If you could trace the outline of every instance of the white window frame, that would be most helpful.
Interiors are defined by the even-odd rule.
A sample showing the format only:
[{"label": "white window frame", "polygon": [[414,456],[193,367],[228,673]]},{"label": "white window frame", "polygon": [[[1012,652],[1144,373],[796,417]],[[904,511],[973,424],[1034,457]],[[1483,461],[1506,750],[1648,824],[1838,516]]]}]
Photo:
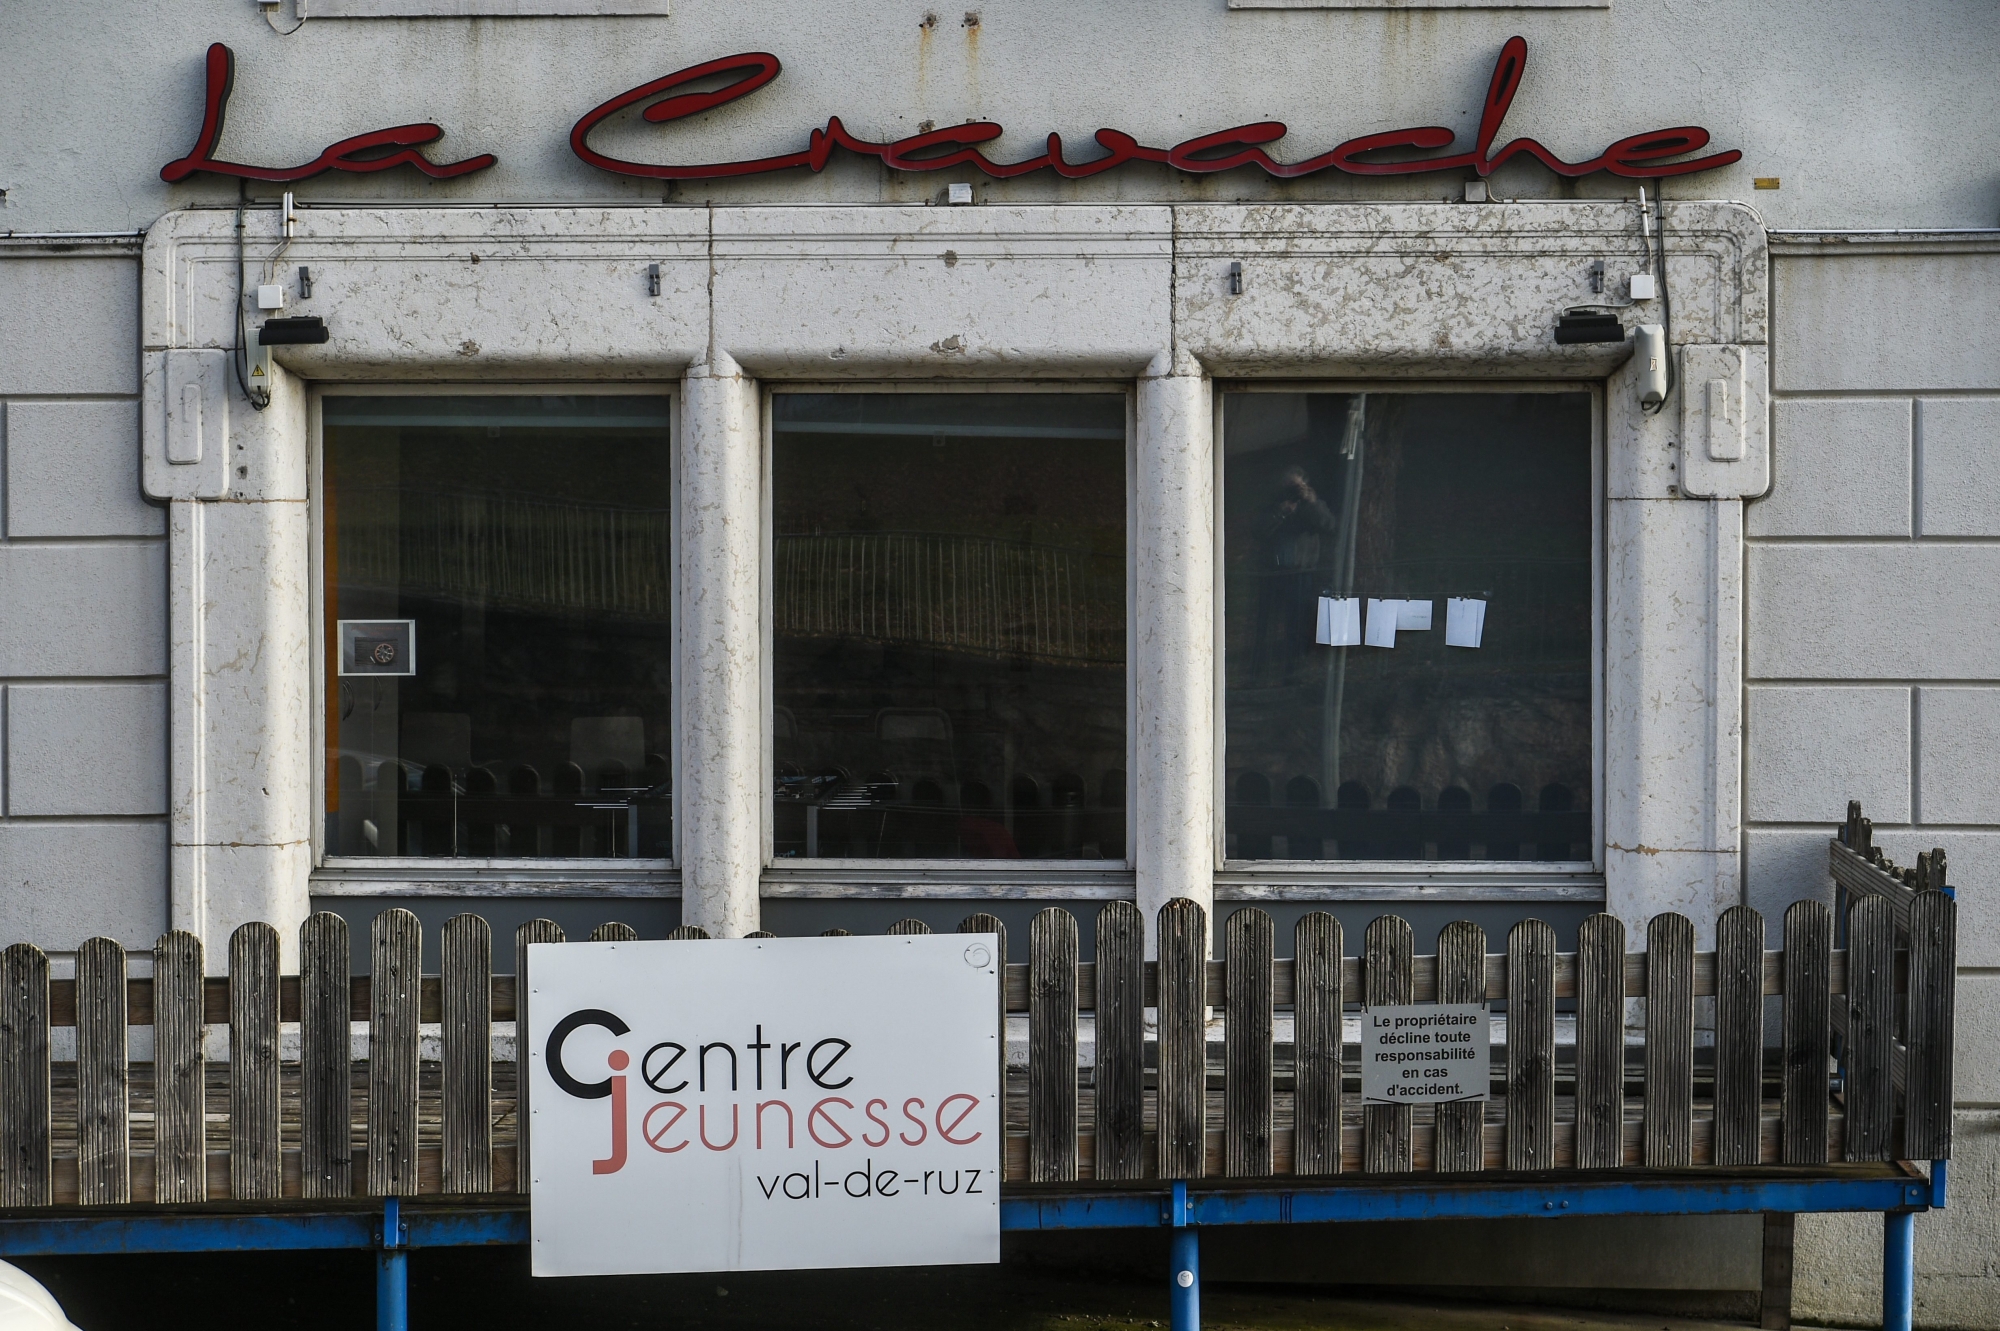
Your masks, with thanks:
[{"label": "white window frame", "polygon": [[1456,900],[1561,899],[1601,901],[1604,889],[1605,599],[1605,387],[1602,379],[1437,379],[1295,380],[1261,378],[1218,382],[1214,396],[1216,716],[1215,774],[1219,837],[1225,837],[1228,786],[1226,649],[1225,498],[1225,397],[1235,393],[1588,393],[1591,400],[1590,487],[1591,559],[1591,860],[1581,861],[1224,859],[1217,879],[1218,895],[1240,900],[1319,900],[1364,894],[1373,900],[1446,896]]},{"label": "white window frame", "polygon": [[600,857],[341,856],[329,854],[326,843],[327,690],[327,592],[323,402],[329,396],[405,397],[612,396],[659,397],[669,401],[670,530],[675,574],[670,592],[670,622],[679,622],[679,390],[677,382],[470,382],[346,382],[315,385],[310,392],[308,450],[314,699],[312,712],[313,798],[311,892],[316,896],[527,896],[658,897],[677,893],[681,784],[679,777],[681,672],[675,670],[670,681],[670,770],[676,773],[672,807],[676,857]]},{"label": "white window frame", "polygon": [[[822,382],[767,380],[760,383],[763,462],[760,619],[763,642],[763,895],[770,897],[916,896],[978,899],[1044,897],[1061,900],[1130,898],[1133,884],[1132,837],[1135,749],[1135,701],[1132,665],[1134,642],[1133,587],[1136,570],[1134,461],[1136,427],[1133,383],[1128,379],[1038,380],[897,379]],[[777,857],[775,853],[775,673],[774,599],[771,578],[775,562],[773,502],[773,399],[780,394],[1119,394],[1125,405],[1125,746],[1126,856],[1114,859],[1048,859]]]}]

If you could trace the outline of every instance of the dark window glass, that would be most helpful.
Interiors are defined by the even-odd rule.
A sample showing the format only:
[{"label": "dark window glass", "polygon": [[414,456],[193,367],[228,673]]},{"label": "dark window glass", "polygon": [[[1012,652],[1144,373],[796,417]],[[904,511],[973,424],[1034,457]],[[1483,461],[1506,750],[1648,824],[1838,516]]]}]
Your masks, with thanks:
[{"label": "dark window glass", "polygon": [[1111,394],[778,394],[773,405],[775,846],[778,857],[1122,858],[1125,852],[1125,398]]},{"label": "dark window glass", "polygon": [[[1587,393],[1242,393],[1225,397],[1227,856],[1237,859],[1591,860],[1592,400]],[[1388,618],[1399,622],[1392,646],[1381,645]]]},{"label": "dark window glass", "polygon": [[610,396],[328,397],[323,400],[327,607],[327,845],[331,854],[499,857],[666,857],[672,854],[670,763],[670,401],[664,397]]}]

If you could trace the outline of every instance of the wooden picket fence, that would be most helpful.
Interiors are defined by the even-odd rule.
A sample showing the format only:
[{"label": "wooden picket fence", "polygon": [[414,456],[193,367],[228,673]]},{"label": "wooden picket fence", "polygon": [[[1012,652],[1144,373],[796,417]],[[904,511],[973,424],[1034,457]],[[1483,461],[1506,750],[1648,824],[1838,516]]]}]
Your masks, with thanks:
[{"label": "wooden picket fence", "polygon": [[[1600,913],[1581,924],[1577,953],[1557,953],[1554,929],[1533,918],[1514,925],[1496,953],[1477,924],[1446,925],[1434,954],[1417,954],[1411,925],[1390,914],[1368,924],[1358,957],[1346,957],[1341,923],[1323,911],[1299,919],[1289,959],[1277,958],[1271,916],[1243,907],[1224,920],[1215,961],[1201,906],[1176,899],[1158,915],[1157,961],[1145,961],[1143,916],[1127,901],[1098,912],[1094,957],[1080,958],[1076,918],[1054,907],[1033,918],[1027,963],[1006,966],[1003,1008],[1027,1016],[1027,1066],[1009,1069],[1005,1177],[1012,1183],[1507,1171],[1791,1167],[1950,1156],[1955,911],[1939,850],[1900,870],[1876,850],[1855,808],[1829,850],[1840,910],[1802,900],[1784,913],[1781,950],[1766,950],[1766,921],[1745,905],[1720,916],[1714,952],[1696,952],[1694,923],[1677,913],[1653,917],[1636,952],[1618,918]],[[348,923],[323,912],[302,925],[299,976],[280,976],[277,930],[250,922],[231,936],[226,978],[206,976],[201,941],[180,931],[157,941],[151,978],[128,978],[126,950],[102,937],[81,946],[73,979],[51,980],[47,956],[27,943],[0,951],[0,1207],[515,1194],[526,1102],[512,1063],[494,1060],[494,1022],[526,1021],[515,976],[492,974],[489,924],[465,913],[443,925],[440,975],[422,975],[420,922],[395,908],[372,920],[369,975],[351,975]],[[1359,1103],[1357,1048],[1342,1037],[1350,1005],[1504,1001],[1504,1055],[1496,1039],[1492,1099],[1430,1107]],[[540,919],[517,930],[515,975],[525,974],[527,946],[565,936]],[[128,1060],[129,1027],[151,1027],[152,1060]],[[52,1030],[74,1028],[74,1060],[51,1061]],[[208,1027],[227,1027],[227,1062],[205,1058]],[[968,931],[1006,935],[999,919],[980,912],[958,926]],[[368,1023],[367,1058],[354,1059],[350,1022]],[[1766,1040],[1766,997],[1781,999],[1776,1043]],[[1091,1014],[1092,1057],[1080,1059],[1080,1015]],[[604,924],[592,940],[631,940],[628,925]],[[1697,1026],[1697,1000],[1711,996],[1713,1023]],[[890,933],[929,932],[911,919]]]}]

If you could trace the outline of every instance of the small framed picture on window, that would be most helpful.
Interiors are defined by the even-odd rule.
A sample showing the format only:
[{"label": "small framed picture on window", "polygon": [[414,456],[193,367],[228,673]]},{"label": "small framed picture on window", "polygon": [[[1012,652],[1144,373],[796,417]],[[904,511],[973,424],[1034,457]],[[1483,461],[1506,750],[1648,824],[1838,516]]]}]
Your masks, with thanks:
[{"label": "small framed picture on window", "polygon": [[339,620],[337,624],[340,649],[338,671],[341,676],[415,676],[415,620]]}]

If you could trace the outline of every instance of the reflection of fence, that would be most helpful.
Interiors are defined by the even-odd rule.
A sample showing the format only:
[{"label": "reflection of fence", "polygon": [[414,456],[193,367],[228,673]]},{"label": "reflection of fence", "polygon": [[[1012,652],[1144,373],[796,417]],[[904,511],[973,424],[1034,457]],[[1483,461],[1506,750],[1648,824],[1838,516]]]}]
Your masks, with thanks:
[{"label": "reflection of fence", "polygon": [[863,533],[778,536],[774,552],[774,628],[780,634],[860,640],[1065,664],[1118,664],[1124,659],[1123,561],[1068,547],[947,534]]},{"label": "reflection of fence", "polygon": [[1484,811],[1292,808],[1231,802],[1227,807],[1227,829],[1239,843],[1231,858],[1252,859],[1273,858],[1272,837],[1287,837],[1288,849],[1281,859],[1385,859],[1589,860],[1593,816],[1588,810],[1534,811]]},{"label": "reflection of fence", "polygon": [[[669,612],[673,569],[669,514],[664,511],[441,490],[371,488],[343,496],[338,575],[343,588],[398,592],[407,597],[436,597],[530,610],[665,619]],[[363,512],[382,514],[379,520],[357,516]]]}]

